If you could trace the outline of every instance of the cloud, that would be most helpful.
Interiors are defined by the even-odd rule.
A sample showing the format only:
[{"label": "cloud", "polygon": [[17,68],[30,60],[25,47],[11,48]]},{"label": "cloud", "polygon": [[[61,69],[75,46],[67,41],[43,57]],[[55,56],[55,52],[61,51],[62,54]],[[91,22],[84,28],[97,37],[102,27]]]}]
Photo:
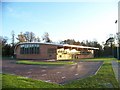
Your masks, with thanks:
[{"label": "cloud", "polygon": [[9,7],[7,7],[7,10],[12,13],[13,12],[14,12],[13,8]]},{"label": "cloud", "polygon": [[20,14],[20,13],[16,11],[17,10],[9,6],[6,6],[6,9],[7,15],[11,16],[15,18],[19,18],[22,14]]},{"label": "cloud", "polygon": [[[7,14],[8,15],[15,18],[19,18],[23,19],[24,18],[28,18],[28,19],[32,17],[31,15],[32,14],[22,10],[19,10],[19,6],[18,8],[14,8],[9,6],[6,6],[6,10]],[[5,12],[5,14],[6,14],[6,13]]]}]

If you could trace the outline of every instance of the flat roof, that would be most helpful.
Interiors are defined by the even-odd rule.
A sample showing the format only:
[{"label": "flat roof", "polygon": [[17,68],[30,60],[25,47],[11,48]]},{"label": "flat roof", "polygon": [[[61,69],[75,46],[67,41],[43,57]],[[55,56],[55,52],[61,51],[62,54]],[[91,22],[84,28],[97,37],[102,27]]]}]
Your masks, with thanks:
[{"label": "flat roof", "polygon": [[22,42],[17,45],[22,44],[42,44],[53,45],[58,46],[62,46],[62,44],[49,43],[36,42]]},{"label": "flat roof", "polygon": [[81,48],[94,49],[100,49],[98,48],[85,46],[73,45],[65,44],[62,46],[70,47]]},{"label": "flat roof", "polygon": [[46,43],[36,42],[22,42],[17,45],[24,44],[31,44],[32,43],[37,44],[41,44],[54,45],[60,47],[71,47],[80,48],[93,49],[97,49],[98,51],[99,48],[92,47],[84,46],[75,45],[63,44],[50,43]]}]

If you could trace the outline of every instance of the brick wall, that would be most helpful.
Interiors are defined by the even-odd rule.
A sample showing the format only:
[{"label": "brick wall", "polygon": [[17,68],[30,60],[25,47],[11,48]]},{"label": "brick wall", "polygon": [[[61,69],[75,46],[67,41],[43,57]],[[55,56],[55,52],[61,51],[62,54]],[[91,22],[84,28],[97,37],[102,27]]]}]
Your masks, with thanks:
[{"label": "brick wall", "polygon": [[[40,53],[38,54],[20,54],[20,45],[17,47],[16,52],[16,58],[19,59],[44,59],[42,60],[47,59],[56,59],[57,57],[57,46],[44,44],[40,44],[40,49],[39,47]],[[48,48],[55,48],[56,49],[56,53],[48,53]]]},{"label": "brick wall", "polygon": [[88,54],[90,55],[77,55],[78,58],[94,58],[94,55],[92,54]]}]

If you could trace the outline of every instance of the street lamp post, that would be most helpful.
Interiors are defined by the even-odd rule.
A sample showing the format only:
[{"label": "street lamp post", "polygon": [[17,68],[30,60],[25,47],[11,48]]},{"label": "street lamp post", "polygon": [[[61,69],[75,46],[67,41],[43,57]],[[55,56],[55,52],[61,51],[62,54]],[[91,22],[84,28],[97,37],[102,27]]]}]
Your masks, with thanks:
[{"label": "street lamp post", "polygon": [[[120,49],[119,51],[120,47],[120,26],[118,25],[118,28],[117,31],[118,29],[117,38],[118,43],[117,41],[118,44],[117,51],[118,56],[118,60],[120,60]],[[119,24],[120,23],[119,18],[120,20],[120,0],[118,3],[118,24]]]},{"label": "street lamp post", "polygon": [[117,32],[116,30],[117,34],[116,32],[117,36],[117,59],[119,60],[120,59],[120,55],[118,54],[120,54],[119,50],[120,44],[119,40],[120,42],[120,33],[117,28],[118,26],[117,27],[118,20],[115,21],[116,27]]},{"label": "street lamp post", "polygon": [[120,32],[118,32],[117,35],[117,41],[118,45],[117,50],[117,59],[120,60],[120,49],[119,51],[120,45],[120,41],[119,43],[120,39]]}]

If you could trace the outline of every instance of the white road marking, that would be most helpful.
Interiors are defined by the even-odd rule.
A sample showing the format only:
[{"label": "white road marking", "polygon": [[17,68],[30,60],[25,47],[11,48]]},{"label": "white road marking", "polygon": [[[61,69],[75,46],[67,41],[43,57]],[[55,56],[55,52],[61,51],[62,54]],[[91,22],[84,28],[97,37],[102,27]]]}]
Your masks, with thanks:
[{"label": "white road marking", "polygon": [[44,82],[50,82],[52,80],[47,80]]},{"label": "white road marking", "polygon": [[42,70],[42,72],[45,72],[47,70]]},{"label": "white road marking", "polygon": [[79,74],[74,74],[77,76]]},{"label": "white road marking", "polygon": [[67,77],[65,77],[65,76],[61,78],[63,79]]},{"label": "white road marking", "polygon": [[40,76],[46,76],[48,74],[43,74]]},{"label": "white road marking", "polygon": [[62,72],[57,72],[58,74]]},{"label": "white road marking", "polygon": [[20,79],[25,79],[29,77],[16,77]]},{"label": "white road marking", "polygon": [[26,72],[29,73],[33,73],[31,72]]}]

